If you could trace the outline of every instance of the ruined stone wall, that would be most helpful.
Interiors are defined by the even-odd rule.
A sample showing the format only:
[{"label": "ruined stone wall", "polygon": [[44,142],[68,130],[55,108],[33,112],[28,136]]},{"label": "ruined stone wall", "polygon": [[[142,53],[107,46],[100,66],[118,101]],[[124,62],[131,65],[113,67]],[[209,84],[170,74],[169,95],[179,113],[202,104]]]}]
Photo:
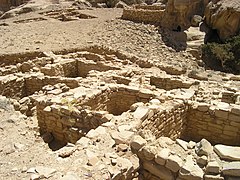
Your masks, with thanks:
[{"label": "ruined stone wall", "polygon": [[42,67],[41,68],[41,72],[45,74],[46,75],[51,76],[55,76],[72,77],[76,77],[78,76],[77,61],[73,59],[65,59],[65,60],[59,63],[53,64],[47,64],[46,66]]},{"label": "ruined stone wall", "polygon": [[172,105],[163,104],[164,108],[159,107],[153,110],[147,118],[143,120],[141,125],[141,129],[147,129],[151,131],[156,137],[166,136],[172,139],[181,138],[185,139],[190,140],[198,141],[204,138],[215,144],[217,143],[221,143],[229,145],[240,145],[240,106],[232,104],[230,107],[227,103],[221,103],[221,105],[216,106],[205,103],[201,103],[187,104],[183,103],[172,102]]},{"label": "ruined stone wall", "polygon": [[82,77],[86,77],[89,71],[93,70],[102,71],[114,70],[118,70],[120,68],[114,67],[111,65],[103,64],[105,63],[98,61],[100,62],[88,61],[90,60],[86,61],[82,60],[78,60],[77,63],[78,76]]},{"label": "ruined stone wall", "polygon": [[141,129],[148,129],[157,137],[166,136],[164,137],[169,137],[172,139],[180,138],[185,130],[187,121],[187,112],[188,106],[182,101],[178,101],[180,102],[174,101],[176,102],[172,102],[172,105],[164,105],[163,103],[164,108],[159,107],[151,112],[151,115],[142,122]]},{"label": "ruined stone wall", "polygon": [[180,88],[189,88],[194,84],[194,80],[190,79],[183,79],[180,77],[176,77],[168,75],[164,76],[151,76],[150,79],[150,84],[162,89],[169,90]]},{"label": "ruined stone wall", "polygon": [[145,103],[149,101],[150,97],[152,97],[155,95],[151,94],[145,93],[136,88],[137,89],[125,88],[120,88],[118,89],[112,89],[108,91],[108,90],[101,94],[96,96],[97,97],[90,100],[90,101],[85,104],[86,105],[90,106],[93,110],[101,111],[103,110],[115,115],[119,115],[129,110],[131,105],[137,102],[143,102]]},{"label": "ruined stone wall", "polygon": [[[75,143],[78,139],[86,134],[89,130],[94,129],[101,125],[103,122],[108,122],[113,115],[120,115],[124,112],[129,110],[131,105],[139,101],[148,102],[153,95],[146,92],[140,91],[136,88],[137,89],[131,88],[115,88],[110,89],[106,88],[105,90],[97,90],[91,95],[87,97],[83,96],[76,99],[70,101],[66,98],[59,99],[61,105],[57,105],[53,103],[48,101],[44,98],[37,100],[37,116],[41,134],[43,134],[47,132],[52,133],[55,139],[65,142],[70,142]],[[81,101],[80,99],[86,97]]]},{"label": "ruined stone wall", "polygon": [[47,106],[47,102],[42,101],[37,104],[37,112],[38,124],[40,128],[40,133],[43,134],[47,132],[52,134],[55,139],[64,142],[68,142],[75,143],[79,139],[85,135],[89,130],[94,129],[101,125],[108,120],[103,116],[107,113],[101,112],[103,113],[97,112],[93,112],[86,109],[78,109],[73,107],[69,104],[65,106],[59,106],[55,105]]},{"label": "ruined stone wall", "polygon": [[16,76],[12,75],[8,75],[6,76],[2,76],[0,80],[0,94],[4,96],[14,98],[19,99],[25,96],[26,94],[25,86],[25,82],[24,78],[20,78]]},{"label": "ruined stone wall", "polygon": [[136,22],[140,22],[154,24],[158,24],[162,21],[162,17],[164,12],[164,10],[155,10],[137,9],[124,9],[123,12],[122,19],[129,20]]},{"label": "ruined stone wall", "polygon": [[34,75],[36,76],[31,76],[26,78],[25,80],[26,86],[26,91],[27,95],[30,95],[37,91],[41,90],[44,86],[49,85],[53,85],[59,83],[63,83],[67,85],[67,86],[71,88],[75,88],[78,87],[78,79],[74,78],[55,77],[47,76],[42,76]]},{"label": "ruined stone wall", "polygon": [[240,145],[240,106],[234,105],[236,106],[229,106],[223,107],[211,106],[208,104],[199,103],[201,104],[196,104],[190,108],[188,113],[187,128],[185,132],[185,138],[197,141],[202,140],[200,139],[205,138],[213,143],[221,143],[229,145]]}]

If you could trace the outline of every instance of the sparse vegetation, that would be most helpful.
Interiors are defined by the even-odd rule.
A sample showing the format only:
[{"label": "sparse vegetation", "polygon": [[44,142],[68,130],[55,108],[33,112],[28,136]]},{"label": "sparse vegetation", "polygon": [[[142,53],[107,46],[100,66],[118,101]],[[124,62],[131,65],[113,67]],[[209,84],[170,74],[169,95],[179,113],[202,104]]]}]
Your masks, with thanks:
[{"label": "sparse vegetation", "polygon": [[235,73],[238,74],[240,73],[240,35],[239,35],[225,41],[225,42],[221,44],[213,42],[214,43],[208,43],[202,46],[202,55],[203,59],[207,66],[208,66],[213,69],[218,70]]}]

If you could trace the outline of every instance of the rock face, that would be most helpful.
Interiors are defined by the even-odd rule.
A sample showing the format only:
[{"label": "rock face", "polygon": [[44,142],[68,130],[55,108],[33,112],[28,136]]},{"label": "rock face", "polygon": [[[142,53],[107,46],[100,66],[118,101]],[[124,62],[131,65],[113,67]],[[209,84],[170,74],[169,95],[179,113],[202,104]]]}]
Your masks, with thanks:
[{"label": "rock face", "polygon": [[206,21],[207,25],[213,29],[216,29],[221,40],[224,40],[239,33],[240,27],[240,1],[238,0],[221,0],[219,1],[211,1],[207,6],[204,14],[206,18]]},{"label": "rock face", "polygon": [[185,29],[187,29],[191,24],[191,20],[194,16],[195,15],[202,15],[204,11],[204,7],[206,6],[209,1],[210,0],[191,0],[193,1],[185,0],[168,0],[168,2],[166,8],[166,12],[162,21],[162,26],[178,30]]},{"label": "rock face", "polygon": [[7,10],[12,6],[17,6],[23,3],[25,1],[23,0],[0,0],[0,10],[5,10],[3,11]]}]

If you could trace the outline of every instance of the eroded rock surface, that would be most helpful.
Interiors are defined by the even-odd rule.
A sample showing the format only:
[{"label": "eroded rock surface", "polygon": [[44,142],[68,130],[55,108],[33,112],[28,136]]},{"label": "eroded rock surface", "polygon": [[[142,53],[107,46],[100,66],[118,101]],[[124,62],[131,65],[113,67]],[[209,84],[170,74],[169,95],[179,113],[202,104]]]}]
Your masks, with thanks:
[{"label": "eroded rock surface", "polygon": [[204,14],[206,18],[206,22],[210,28],[218,30],[217,31],[219,36],[222,40],[224,40],[235,35],[239,33],[240,27],[240,2],[237,0],[222,0],[218,1],[211,1],[207,6]]}]

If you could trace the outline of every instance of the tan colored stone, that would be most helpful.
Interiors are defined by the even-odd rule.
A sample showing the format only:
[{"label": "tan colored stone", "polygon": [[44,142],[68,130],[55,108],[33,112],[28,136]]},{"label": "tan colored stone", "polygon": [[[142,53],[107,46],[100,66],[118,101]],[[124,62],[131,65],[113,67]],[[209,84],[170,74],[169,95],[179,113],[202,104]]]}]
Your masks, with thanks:
[{"label": "tan colored stone", "polygon": [[223,175],[232,176],[236,177],[234,176],[240,177],[240,162],[229,162],[231,163],[227,163],[223,165],[223,169],[222,171]]},{"label": "tan colored stone", "polygon": [[229,146],[223,145],[215,145],[214,147],[214,151],[217,153],[220,158],[224,160],[239,161],[240,159],[240,147]]},{"label": "tan colored stone", "polygon": [[206,172],[215,174],[219,174],[221,170],[221,168],[218,162],[216,161],[212,161],[208,162],[208,163],[206,167]]},{"label": "tan colored stone", "polygon": [[183,161],[179,156],[175,155],[170,155],[168,158],[165,166],[172,171],[175,172],[179,171],[182,165],[183,165]]},{"label": "tan colored stone", "polygon": [[169,170],[163,166],[157,165],[156,164],[149,161],[144,161],[143,164],[143,168],[150,172],[152,174],[156,176],[161,179],[174,180],[174,177],[170,170]]},{"label": "tan colored stone", "polygon": [[138,151],[138,150],[144,146],[147,142],[147,141],[140,136],[139,135],[135,135],[132,140],[130,144],[131,148]]},{"label": "tan colored stone", "polygon": [[170,154],[170,149],[164,148],[160,150],[161,151],[157,153],[155,157],[155,162],[160,165],[165,165],[168,158]]}]

